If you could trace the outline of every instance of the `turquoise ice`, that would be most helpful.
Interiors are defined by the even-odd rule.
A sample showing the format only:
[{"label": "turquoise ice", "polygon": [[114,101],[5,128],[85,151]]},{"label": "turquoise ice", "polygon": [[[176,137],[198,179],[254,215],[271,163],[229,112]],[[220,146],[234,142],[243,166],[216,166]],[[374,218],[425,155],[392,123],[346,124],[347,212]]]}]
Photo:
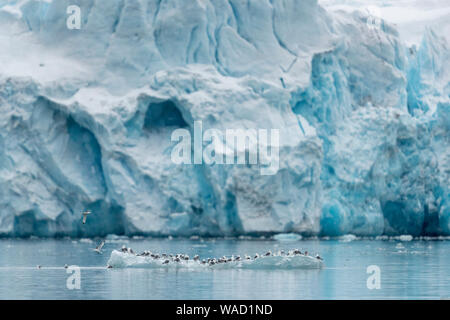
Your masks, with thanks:
[{"label": "turquoise ice", "polygon": [[[157,1],[143,0],[75,1],[81,9],[81,30],[68,30],[66,9],[74,1],[0,0],[0,226],[0,236],[90,236],[111,234],[144,235],[256,235],[270,233],[337,236],[350,233],[357,235],[450,235],[450,62],[449,43],[435,29],[427,29],[420,44],[412,47],[404,41],[394,25],[383,19],[379,28],[369,28],[365,11],[331,11],[312,0],[251,0],[247,1],[229,0]],[[280,129],[280,161],[278,173],[262,177],[258,165],[176,165],[171,160],[171,133],[178,128],[193,130],[193,121],[202,121],[204,128]],[[81,225],[81,212],[87,209],[93,211],[85,225]]]}]

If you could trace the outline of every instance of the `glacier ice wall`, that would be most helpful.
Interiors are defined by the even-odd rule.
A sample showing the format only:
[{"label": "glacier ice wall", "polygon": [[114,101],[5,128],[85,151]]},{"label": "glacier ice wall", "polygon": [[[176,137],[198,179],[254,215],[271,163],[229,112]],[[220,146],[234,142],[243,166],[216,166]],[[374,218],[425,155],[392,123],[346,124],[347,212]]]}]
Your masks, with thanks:
[{"label": "glacier ice wall", "polygon": [[[307,235],[338,235],[348,233],[360,235],[400,234],[427,235],[450,234],[450,83],[448,42],[428,28],[419,47],[406,48],[395,27],[384,21],[376,31],[367,24],[367,15],[362,12],[329,12],[312,0],[191,0],[77,0],[0,0],[0,236],[89,236],[110,234],[189,235],[228,235],[297,232]],[[229,129],[280,129],[280,165],[276,175],[262,176],[258,166],[238,165],[176,165],[171,160],[171,133],[179,127],[193,131],[193,122],[201,120],[204,128]],[[66,27],[67,7],[74,4],[81,8],[81,30],[70,30]],[[80,223],[80,212],[85,209],[93,210],[85,226]]]}]

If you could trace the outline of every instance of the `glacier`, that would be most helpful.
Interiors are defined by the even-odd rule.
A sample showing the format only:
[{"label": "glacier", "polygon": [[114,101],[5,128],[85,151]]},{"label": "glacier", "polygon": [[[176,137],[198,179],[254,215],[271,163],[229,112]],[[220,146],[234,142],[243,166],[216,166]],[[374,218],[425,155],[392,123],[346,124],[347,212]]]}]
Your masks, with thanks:
[{"label": "glacier", "polygon": [[[358,236],[403,235],[423,236],[450,235],[450,53],[448,40],[435,28],[425,28],[420,43],[413,45],[404,40],[396,25],[384,19],[376,30],[367,24],[369,15],[361,10],[332,10],[316,0],[10,0],[0,1],[0,237],[56,236],[89,237],[111,234],[165,236],[223,236],[295,233],[303,235],[339,236],[351,233]],[[275,175],[261,175],[259,166],[237,165],[179,165],[171,162],[171,132],[181,127],[193,132],[194,121],[202,121],[204,128],[280,129],[279,170]],[[81,29],[67,29],[67,8],[72,4],[81,8]],[[81,210],[93,211],[85,225],[81,225]]]}]

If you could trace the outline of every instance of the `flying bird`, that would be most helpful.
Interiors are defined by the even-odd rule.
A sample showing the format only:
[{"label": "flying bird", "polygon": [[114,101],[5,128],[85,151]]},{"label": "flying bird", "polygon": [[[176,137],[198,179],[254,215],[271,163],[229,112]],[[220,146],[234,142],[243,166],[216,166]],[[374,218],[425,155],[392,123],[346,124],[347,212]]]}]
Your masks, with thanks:
[{"label": "flying bird", "polygon": [[91,215],[91,211],[90,210],[86,210],[82,212],[83,219],[82,222],[84,224],[86,223],[87,217],[90,213]]},{"label": "flying bird", "polygon": [[92,249],[99,254],[102,254],[102,251],[101,250],[105,243],[104,239],[95,249]]}]

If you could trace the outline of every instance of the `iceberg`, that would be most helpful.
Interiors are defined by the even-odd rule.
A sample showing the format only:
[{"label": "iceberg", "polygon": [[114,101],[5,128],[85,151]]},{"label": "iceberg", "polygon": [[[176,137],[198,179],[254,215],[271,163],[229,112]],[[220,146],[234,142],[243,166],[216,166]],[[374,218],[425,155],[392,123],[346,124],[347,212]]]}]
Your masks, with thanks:
[{"label": "iceberg", "polygon": [[302,236],[298,234],[292,233],[282,233],[278,234],[275,234],[273,237],[274,240],[279,241],[298,241],[302,239]]},{"label": "iceberg", "polygon": [[413,237],[410,235],[401,235],[400,237],[399,235],[399,240],[402,241],[409,241],[413,240]]},{"label": "iceberg", "polygon": [[257,259],[234,261],[224,263],[212,264],[203,264],[199,261],[190,260],[177,262],[172,261],[165,264],[166,259],[161,258],[155,259],[148,256],[138,256],[130,253],[113,250],[107,264],[111,268],[155,268],[176,269],[199,270],[241,269],[250,269],[254,270],[265,269],[282,269],[286,270],[297,269],[319,269],[324,267],[324,262],[314,257],[301,255],[282,256],[278,255],[267,256],[262,256]]},{"label": "iceberg", "polygon": [[[368,13],[358,10],[329,10],[314,0],[239,1],[235,0],[156,1],[142,0],[78,1],[80,29],[69,29],[66,24],[73,12],[66,9],[74,4],[67,0],[0,0],[0,236],[91,237],[111,234],[133,236],[228,236],[294,233],[304,236],[338,236],[349,234],[357,236],[443,236],[450,235],[450,54],[448,41],[435,30],[427,28],[420,45],[408,47],[393,24],[384,19],[377,30],[368,26]],[[175,144],[170,137],[176,129],[186,129],[194,138],[194,124],[199,120],[205,129],[279,130],[279,168],[273,175],[260,175],[260,165],[234,164],[175,164],[170,157]],[[92,210],[85,225],[80,222],[82,210]]]},{"label": "iceberg", "polygon": [[355,235],[351,234],[347,234],[339,237],[339,241],[346,242],[350,242],[354,241],[358,239]]}]

